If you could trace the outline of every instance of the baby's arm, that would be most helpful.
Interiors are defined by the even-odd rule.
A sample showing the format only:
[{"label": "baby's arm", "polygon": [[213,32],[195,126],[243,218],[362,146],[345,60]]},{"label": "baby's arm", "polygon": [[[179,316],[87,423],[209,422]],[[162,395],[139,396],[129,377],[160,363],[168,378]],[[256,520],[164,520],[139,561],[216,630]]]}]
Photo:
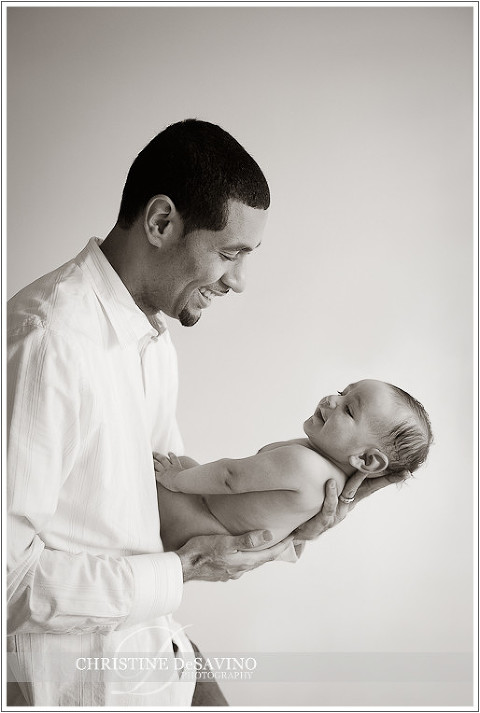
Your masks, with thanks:
[{"label": "baby's arm", "polygon": [[188,456],[183,455],[178,457],[178,459],[183,469],[192,468],[197,466],[200,465],[199,463],[192,458]]},{"label": "baby's arm", "polygon": [[231,459],[225,458],[214,462],[185,469],[180,461],[174,454],[170,454],[170,458],[159,456],[154,460],[157,480],[167,489],[177,492],[206,495],[217,494],[233,494],[274,490],[298,491],[298,459],[304,449],[302,446],[283,446],[270,451],[265,451],[243,459]]}]

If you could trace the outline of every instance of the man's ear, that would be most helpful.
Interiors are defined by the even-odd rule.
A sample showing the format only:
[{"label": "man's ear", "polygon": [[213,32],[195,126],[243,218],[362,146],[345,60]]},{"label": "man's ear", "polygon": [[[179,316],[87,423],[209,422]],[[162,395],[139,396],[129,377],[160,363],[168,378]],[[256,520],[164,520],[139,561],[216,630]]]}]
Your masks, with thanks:
[{"label": "man's ear", "polygon": [[376,477],[381,475],[386,469],[389,463],[388,457],[383,452],[376,448],[369,448],[362,454],[349,456],[349,462],[351,466],[364,473],[369,477]]},{"label": "man's ear", "polygon": [[153,247],[161,247],[175,239],[180,235],[183,235],[183,222],[173,202],[168,196],[162,195],[156,195],[150,199],[144,213],[144,229],[148,240]]}]

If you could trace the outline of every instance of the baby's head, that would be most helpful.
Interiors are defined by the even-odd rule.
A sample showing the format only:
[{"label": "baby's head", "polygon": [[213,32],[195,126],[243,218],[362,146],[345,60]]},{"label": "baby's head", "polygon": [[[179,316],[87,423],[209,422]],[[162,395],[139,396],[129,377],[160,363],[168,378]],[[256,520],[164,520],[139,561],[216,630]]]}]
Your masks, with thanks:
[{"label": "baby's head", "polygon": [[425,461],[432,439],[431,425],[427,414],[422,405],[406,392],[390,384],[374,380],[363,380],[348,386],[343,392],[322,398],[313,415],[304,424],[304,431],[313,447],[319,452],[337,465],[348,474],[356,470],[362,471],[369,477],[377,477],[387,470],[391,472],[414,471]]}]

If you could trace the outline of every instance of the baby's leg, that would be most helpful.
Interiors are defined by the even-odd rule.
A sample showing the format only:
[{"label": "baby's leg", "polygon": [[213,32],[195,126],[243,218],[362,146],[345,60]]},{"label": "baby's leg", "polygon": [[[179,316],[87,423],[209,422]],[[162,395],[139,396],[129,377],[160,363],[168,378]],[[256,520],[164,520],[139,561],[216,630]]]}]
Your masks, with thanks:
[{"label": "baby's leg", "polygon": [[157,496],[160,518],[160,532],[165,551],[175,551],[181,547],[192,537],[200,535],[223,534],[231,534],[209,511],[202,496],[175,492],[166,489],[157,482]]}]

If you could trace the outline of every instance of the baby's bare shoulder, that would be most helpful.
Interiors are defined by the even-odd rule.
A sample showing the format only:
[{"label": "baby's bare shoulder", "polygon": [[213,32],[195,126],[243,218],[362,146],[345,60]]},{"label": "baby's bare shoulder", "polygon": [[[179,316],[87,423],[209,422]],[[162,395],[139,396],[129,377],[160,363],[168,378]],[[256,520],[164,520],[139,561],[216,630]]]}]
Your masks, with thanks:
[{"label": "baby's bare shoulder", "polygon": [[309,499],[316,494],[321,494],[322,498],[325,490],[325,484],[330,478],[334,478],[343,488],[344,476],[338,468],[326,458],[312,449],[299,443],[292,444],[288,446],[284,446],[285,452],[283,456],[288,469],[292,474],[295,479],[297,490],[302,494]]},{"label": "baby's bare shoulder", "polygon": [[297,484],[301,482],[305,485],[311,482],[314,485],[323,484],[328,478],[333,477],[336,470],[335,466],[317,452],[299,442],[293,442],[268,451],[263,451],[260,455],[268,459],[279,468],[289,473],[293,481]]},{"label": "baby's bare shoulder", "polygon": [[275,443],[268,444],[259,449],[258,453],[262,453],[268,451],[275,450],[285,446],[296,444],[301,444],[305,445],[309,442],[305,438],[301,439],[295,439],[287,441],[273,442]]},{"label": "baby's bare shoulder", "polygon": [[296,442],[283,447],[288,450],[291,458],[295,460],[304,468],[308,470],[311,469],[318,473],[319,468],[329,472],[336,467],[331,462],[319,453],[301,442]]}]

